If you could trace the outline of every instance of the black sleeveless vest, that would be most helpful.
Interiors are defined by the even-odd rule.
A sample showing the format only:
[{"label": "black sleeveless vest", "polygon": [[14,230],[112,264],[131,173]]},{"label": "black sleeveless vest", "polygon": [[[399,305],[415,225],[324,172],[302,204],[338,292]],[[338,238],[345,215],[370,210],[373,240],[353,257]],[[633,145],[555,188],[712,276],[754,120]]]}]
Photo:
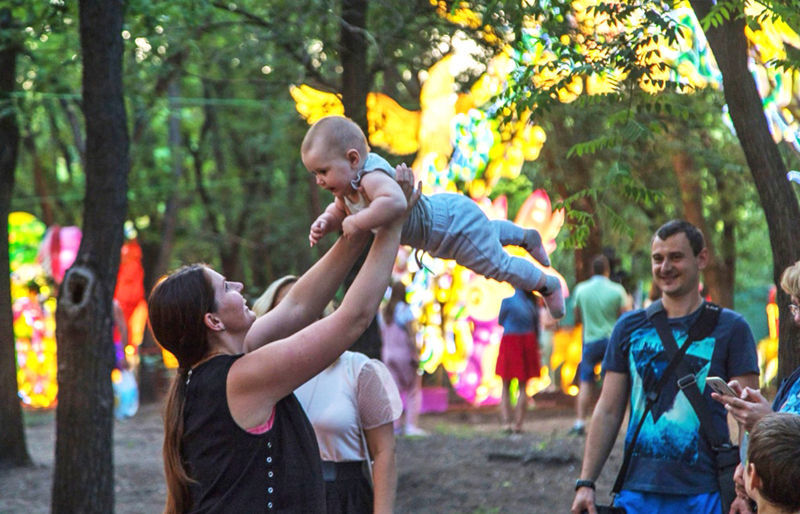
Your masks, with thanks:
[{"label": "black sleeveless vest", "polygon": [[291,394],[277,402],[273,426],[267,433],[257,435],[248,433],[235,423],[228,408],[226,394],[226,378],[231,365],[242,355],[232,356],[226,355],[213,358],[194,369],[186,391],[186,400],[184,410],[184,432],[181,451],[188,474],[197,482],[190,485],[193,513],[320,513],[325,512],[325,497],[318,446],[312,427],[295,396]]}]

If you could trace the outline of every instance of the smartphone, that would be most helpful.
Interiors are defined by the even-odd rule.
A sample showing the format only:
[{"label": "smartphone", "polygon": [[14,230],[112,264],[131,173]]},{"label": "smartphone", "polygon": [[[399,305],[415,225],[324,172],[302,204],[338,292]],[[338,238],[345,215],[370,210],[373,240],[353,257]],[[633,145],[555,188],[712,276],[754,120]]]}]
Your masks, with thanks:
[{"label": "smartphone", "polygon": [[727,385],[726,381],[719,377],[713,376],[709,376],[706,380],[706,384],[711,387],[711,389],[721,395],[726,395],[735,397],[739,397],[734,391],[734,390]]}]

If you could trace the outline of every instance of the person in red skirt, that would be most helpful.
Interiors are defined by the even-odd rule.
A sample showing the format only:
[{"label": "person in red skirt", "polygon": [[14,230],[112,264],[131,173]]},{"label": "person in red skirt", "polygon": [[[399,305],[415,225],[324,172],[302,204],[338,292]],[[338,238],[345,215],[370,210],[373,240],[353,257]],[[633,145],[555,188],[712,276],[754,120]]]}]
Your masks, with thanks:
[{"label": "person in red skirt", "polygon": [[[504,330],[500,345],[495,373],[503,379],[503,386],[501,402],[501,414],[506,433],[521,433],[527,405],[526,386],[528,379],[540,376],[541,363],[538,342],[538,303],[533,293],[520,289],[515,289],[514,295],[502,300],[498,321]],[[512,408],[511,391],[512,379],[517,379],[516,405]]]}]

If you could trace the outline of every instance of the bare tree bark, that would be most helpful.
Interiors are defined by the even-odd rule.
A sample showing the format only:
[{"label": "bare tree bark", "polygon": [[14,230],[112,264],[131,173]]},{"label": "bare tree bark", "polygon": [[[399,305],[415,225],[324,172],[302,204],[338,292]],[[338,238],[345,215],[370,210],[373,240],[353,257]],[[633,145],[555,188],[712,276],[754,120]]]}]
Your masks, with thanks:
[{"label": "bare tree bark", "polygon": [[54,211],[51,198],[48,189],[48,181],[45,176],[45,172],[39,155],[37,151],[33,135],[29,134],[23,138],[23,145],[31,157],[32,163],[32,169],[34,180],[34,189],[40,200],[39,202],[42,215],[42,221],[47,227],[52,226],[55,222]]},{"label": "bare tree bark", "polygon": [[[679,151],[672,155],[672,164],[678,183],[685,219],[700,229],[705,236],[707,246],[709,250],[709,261],[704,273],[705,280],[704,285],[712,300],[724,307],[733,308],[733,294],[734,286],[731,275],[726,266],[725,256],[720,254],[716,245],[710,229],[703,213],[703,205],[702,201],[703,191],[702,185],[692,158],[686,151]],[[733,230],[725,230],[722,237],[733,237]],[[735,249],[735,240],[733,245],[724,243],[722,248]],[[730,224],[731,220],[722,220],[726,227]]]},{"label": "bare tree bark", "polygon": [[346,115],[355,122],[368,134],[366,111],[366,101],[370,82],[368,74],[367,50],[368,44],[366,36],[367,0],[342,0],[341,5],[342,14],[340,36],[340,54],[343,71],[342,76],[342,100]]},{"label": "bare tree bark", "polygon": [[[11,42],[0,40],[0,232],[3,242],[0,246],[0,428],[0,468],[30,465],[31,461],[27,449],[21,409],[18,393],[16,365],[15,338],[13,328],[13,316],[10,292],[10,260],[8,240],[8,219],[10,211],[11,196],[14,185],[20,134],[16,118],[16,109],[11,95],[15,85],[16,59],[20,48]],[[13,25],[10,9],[4,8],[0,10],[0,33],[11,30]]]},{"label": "bare tree bark", "polygon": [[157,277],[167,273],[174,243],[177,221],[178,202],[177,193],[180,180],[183,175],[182,148],[180,128],[180,114],[176,99],[180,96],[179,77],[175,76],[168,84],[167,90],[170,112],[168,122],[168,141],[172,162],[172,174],[171,189],[162,220],[161,243],[154,270]]},{"label": "bare tree bark", "polygon": [[[83,136],[79,120],[71,103],[64,99],[61,99],[60,102],[68,121],[74,140],[76,149],[78,150],[81,165],[85,170],[86,162],[86,145]],[[72,171],[70,167],[68,171]]]},{"label": "bare tree bark", "polygon": [[[776,144],[772,138],[763,111],[762,102],[753,77],[748,68],[748,43],[744,32],[746,21],[742,13],[733,13],[717,27],[710,27],[705,33],[722,76],[724,93],[734,127],[756,186],[767,222],[773,257],[773,278],[777,285],[784,269],[794,263],[800,256],[800,240],[797,236],[797,222],[800,218],[800,207],[794,192],[788,185],[786,177],[787,170]],[[778,380],[784,378],[800,365],[800,327],[795,327],[788,313],[789,297],[778,287],[777,299],[780,310],[780,331]],[[689,0],[698,19],[702,20],[710,12],[714,0]]]},{"label": "bare tree bark", "polygon": [[74,264],[67,272],[60,289],[56,314],[59,399],[56,418],[56,447],[54,481],[51,507],[53,513],[112,513],[114,509],[112,434],[113,428],[113,397],[110,376],[113,364],[112,304],[123,236],[123,224],[127,209],[127,176],[129,169],[129,144],[122,86],[122,43],[123,2],[119,0],[81,0],[79,4],[79,24],[83,69],[83,103],[86,126],[86,190],[82,241]]}]

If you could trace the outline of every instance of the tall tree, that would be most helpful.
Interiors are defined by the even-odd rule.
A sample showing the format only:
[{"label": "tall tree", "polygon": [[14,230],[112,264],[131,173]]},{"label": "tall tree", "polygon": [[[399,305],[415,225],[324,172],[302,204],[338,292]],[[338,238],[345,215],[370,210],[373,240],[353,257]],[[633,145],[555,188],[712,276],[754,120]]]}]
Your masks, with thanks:
[{"label": "tall tree", "polygon": [[[771,135],[755,80],[748,67],[748,43],[745,33],[746,21],[741,2],[731,16],[715,26],[711,24],[704,31],[722,76],[724,93],[734,127],[758,191],[767,221],[773,257],[773,278],[777,285],[784,269],[794,263],[800,255],[800,240],[797,236],[797,221],[800,217],[800,206],[792,189],[787,187],[786,178],[787,170],[778,148]],[[780,316],[779,368],[778,373],[779,381],[800,365],[800,350],[797,343],[800,339],[800,327],[794,326],[790,316]],[[704,21],[716,3],[711,0],[689,0],[699,20]],[[788,313],[789,297],[778,287],[778,304],[782,313]]]},{"label": "tall tree", "polygon": [[[556,102],[560,93],[579,76],[612,72],[628,76],[627,83],[643,82],[655,87],[670,85],[664,74],[668,64],[660,60],[659,48],[666,41],[677,42],[680,27],[669,15],[674,3],[657,0],[628,3],[602,2],[580,16],[585,21],[593,16],[608,16],[609,22],[601,25],[626,28],[598,36],[591,31],[601,24],[574,23],[572,2],[554,0],[545,4],[527,3],[528,17],[518,17],[514,25],[521,32],[526,20],[535,19],[540,23],[538,36],[518,38],[517,43],[522,51],[530,52],[532,46],[539,45],[538,52],[546,57],[519,74],[507,97],[525,106],[541,108]],[[800,256],[800,239],[796,235],[800,206],[794,192],[787,186],[785,165],[770,132],[754,78],[748,68],[748,41],[744,30],[749,23],[756,27],[762,18],[783,19],[792,27],[799,19],[795,1],[777,0],[766,5],[763,12],[751,17],[746,14],[742,0],[690,0],[690,4],[701,25],[722,77],[724,95],[733,124],[765,213],[773,259],[773,278],[777,284],[781,272]],[[800,329],[792,324],[788,316],[783,316],[780,322],[779,379],[800,365]],[[786,312],[789,298],[779,290],[778,303],[782,312]],[[542,73],[554,78],[548,87],[536,78]]]},{"label": "tall tree", "polygon": [[342,99],[345,109],[345,113],[359,125],[368,134],[366,101],[370,85],[367,54],[368,44],[366,35],[367,19],[367,0],[341,0],[341,12],[340,53],[342,65]]},{"label": "tall tree", "polygon": [[122,28],[124,3],[120,0],[82,0],[79,4],[79,27],[83,65],[82,85],[83,105],[86,127],[86,191],[84,199],[83,236],[76,260],[66,274],[60,290],[56,318],[57,323],[59,403],[56,416],[57,428],[55,471],[52,498],[52,513],[108,513],[114,510],[112,441],[113,423],[113,398],[110,377],[113,362],[112,303],[123,235],[123,225],[127,208],[127,177],[129,169],[129,148],[122,82]]},{"label": "tall tree", "polygon": [[[13,39],[3,38],[0,42],[0,428],[0,467],[29,465],[31,461],[27,450],[20,401],[17,393],[18,389],[16,367],[15,341],[10,290],[10,261],[8,239],[8,219],[10,211],[11,196],[14,186],[20,135],[16,117],[16,108],[11,95],[15,85],[16,63],[19,47]],[[0,34],[9,34],[14,27],[10,9],[4,8],[0,10]]]}]

